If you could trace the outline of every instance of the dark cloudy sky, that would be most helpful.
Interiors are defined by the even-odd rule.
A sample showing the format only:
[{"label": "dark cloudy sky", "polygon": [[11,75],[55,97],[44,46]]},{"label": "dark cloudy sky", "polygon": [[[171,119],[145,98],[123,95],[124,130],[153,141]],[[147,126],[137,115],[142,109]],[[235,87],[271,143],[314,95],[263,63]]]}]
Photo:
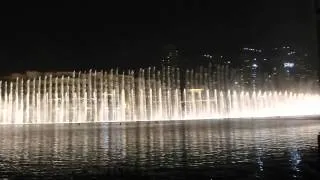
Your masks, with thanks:
[{"label": "dark cloudy sky", "polygon": [[128,67],[152,65],[159,61],[160,52],[162,47],[167,44],[174,44],[185,53],[196,54],[201,49],[212,49],[224,53],[229,53],[242,46],[249,46],[270,47],[285,42],[314,51],[316,42],[315,23],[311,0],[258,0],[224,1],[218,2],[211,0],[182,0],[156,1],[142,2],[126,1],[107,2],[103,4],[94,4],[90,3],[82,4],[67,3],[59,4],[55,2],[44,4],[32,4],[28,2],[24,4],[1,4],[1,25],[0,44],[1,72],[15,72],[29,69],[42,70],[63,70],[97,68],[107,68],[117,66]]}]

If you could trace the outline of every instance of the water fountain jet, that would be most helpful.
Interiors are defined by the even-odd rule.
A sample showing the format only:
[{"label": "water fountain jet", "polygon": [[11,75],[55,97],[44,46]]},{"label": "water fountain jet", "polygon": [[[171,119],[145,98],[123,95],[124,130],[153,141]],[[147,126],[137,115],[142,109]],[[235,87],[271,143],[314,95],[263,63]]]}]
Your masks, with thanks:
[{"label": "water fountain jet", "polygon": [[30,78],[18,78],[13,81],[0,81],[0,124],[81,123],[110,122],[151,121],[176,120],[207,119],[250,118],[255,118],[316,116],[320,115],[320,97],[318,93],[284,90],[280,91],[269,89],[254,89],[236,88],[232,86],[233,82],[228,78],[229,68],[219,66],[215,69],[211,66],[197,70],[187,70],[183,80],[181,76],[181,71],[177,68],[164,68],[160,71],[153,67],[136,71],[130,70],[126,73],[119,73],[118,69],[112,69],[108,72],[92,70],[88,72],[74,72],[64,75],[56,76],[52,74]]}]

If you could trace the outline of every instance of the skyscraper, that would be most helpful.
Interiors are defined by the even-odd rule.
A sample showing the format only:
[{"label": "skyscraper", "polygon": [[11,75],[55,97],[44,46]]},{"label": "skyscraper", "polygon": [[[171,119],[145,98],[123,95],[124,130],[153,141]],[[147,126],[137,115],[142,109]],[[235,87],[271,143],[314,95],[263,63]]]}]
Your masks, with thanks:
[{"label": "skyscraper", "polygon": [[240,77],[241,82],[240,82],[243,87],[246,88],[252,89],[254,90],[260,88],[262,84],[261,73],[261,62],[265,59],[263,56],[262,51],[261,49],[249,48],[242,48],[240,51],[240,57],[239,57],[241,62],[240,73],[241,79]]},{"label": "skyscraper", "polygon": [[179,65],[179,52],[176,46],[171,44],[167,44],[163,49],[163,55],[161,59],[161,66],[164,67],[178,67]]}]

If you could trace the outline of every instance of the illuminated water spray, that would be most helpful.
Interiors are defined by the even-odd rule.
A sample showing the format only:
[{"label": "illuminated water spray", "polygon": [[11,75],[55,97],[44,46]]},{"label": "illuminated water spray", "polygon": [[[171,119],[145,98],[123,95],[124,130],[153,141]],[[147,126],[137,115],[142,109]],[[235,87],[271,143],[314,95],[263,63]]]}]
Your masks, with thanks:
[{"label": "illuminated water spray", "polygon": [[180,69],[165,68],[159,71],[154,68],[142,69],[135,72],[130,70],[125,73],[120,73],[116,70],[104,71],[90,71],[86,73],[76,72],[66,76],[59,76],[47,75],[30,79],[22,78],[11,81],[0,81],[0,124],[7,124],[73,123],[104,122],[141,121],[183,120],[188,119],[213,119],[236,118],[273,117],[320,115],[320,95],[311,93],[288,91],[276,91],[268,89],[264,89],[251,91],[232,86],[233,82],[229,78],[229,69],[222,67],[215,68],[209,67],[197,71],[191,70],[186,71],[182,79]]}]

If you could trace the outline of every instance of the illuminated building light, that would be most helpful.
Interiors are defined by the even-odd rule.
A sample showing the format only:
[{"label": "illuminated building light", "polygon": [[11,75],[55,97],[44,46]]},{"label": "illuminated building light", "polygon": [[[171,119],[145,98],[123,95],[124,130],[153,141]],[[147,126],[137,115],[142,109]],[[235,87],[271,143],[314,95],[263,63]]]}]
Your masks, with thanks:
[{"label": "illuminated building light", "polygon": [[292,51],[288,53],[288,55],[292,55],[296,53],[297,52]]},{"label": "illuminated building light", "polygon": [[291,68],[294,67],[295,64],[293,63],[287,63],[289,62],[283,64],[285,68],[287,67]]}]

